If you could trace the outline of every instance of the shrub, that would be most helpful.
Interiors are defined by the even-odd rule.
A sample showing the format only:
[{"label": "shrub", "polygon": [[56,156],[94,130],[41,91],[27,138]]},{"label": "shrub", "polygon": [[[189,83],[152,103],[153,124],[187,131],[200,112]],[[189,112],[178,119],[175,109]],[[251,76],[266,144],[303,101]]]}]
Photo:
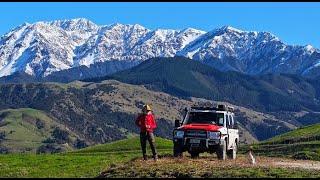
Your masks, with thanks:
[{"label": "shrub", "polygon": [[0,142],[5,139],[6,135],[5,131],[1,131],[0,134]]},{"label": "shrub", "polygon": [[39,119],[36,119],[36,127],[39,129],[41,129],[45,127],[45,126],[44,122]]},{"label": "shrub", "polygon": [[302,151],[303,152],[298,152],[295,154],[293,156],[294,159],[311,160],[320,160],[320,155],[318,153],[314,152]]},{"label": "shrub", "polygon": [[57,127],[53,130],[52,135],[52,136],[58,144],[63,144],[68,142],[69,140],[69,134],[68,132]]},{"label": "shrub", "polygon": [[36,153],[38,154],[45,153],[58,153],[63,151],[63,149],[57,145],[55,144],[46,144],[41,146],[37,149]]},{"label": "shrub", "polygon": [[74,147],[78,149],[79,149],[83,148],[88,147],[88,146],[85,141],[77,138],[74,144]]}]

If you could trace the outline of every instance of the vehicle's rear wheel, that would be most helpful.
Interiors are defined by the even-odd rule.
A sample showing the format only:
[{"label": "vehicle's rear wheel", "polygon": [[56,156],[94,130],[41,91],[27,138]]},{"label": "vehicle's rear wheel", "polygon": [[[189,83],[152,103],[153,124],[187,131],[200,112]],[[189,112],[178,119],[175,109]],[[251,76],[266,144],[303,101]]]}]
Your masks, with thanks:
[{"label": "vehicle's rear wheel", "polygon": [[182,157],[183,155],[182,149],[181,146],[175,143],[174,142],[174,146],[173,151],[174,157]]},{"label": "vehicle's rear wheel", "polygon": [[199,152],[190,152],[191,158],[198,158],[199,156]]},{"label": "vehicle's rear wheel", "polygon": [[237,149],[237,144],[235,141],[235,147],[234,145],[233,149],[228,151],[228,155],[229,159],[236,159]]},{"label": "vehicle's rear wheel", "polygon": [[218,159],[223,160],[225,160],[227,155],[227,150],[226,152],[227,146],[226,141],[224,141],[224,143],[220,145],[217,151],[217,155]]}]

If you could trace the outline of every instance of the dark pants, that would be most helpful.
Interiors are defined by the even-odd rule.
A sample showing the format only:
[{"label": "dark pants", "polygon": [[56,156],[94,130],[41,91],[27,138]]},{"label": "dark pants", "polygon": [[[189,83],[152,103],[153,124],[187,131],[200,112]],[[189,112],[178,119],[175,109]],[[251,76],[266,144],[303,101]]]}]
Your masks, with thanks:
[{"label": "dark pants", "polygon": [[140,132],[140,140],[142,151],[143,156],[146,157],[146,143],[148,139],[153,155],[154,158],[155,156],[156,158],[157,154],[155,143],[155,138],[153,133],[151,132]]}]

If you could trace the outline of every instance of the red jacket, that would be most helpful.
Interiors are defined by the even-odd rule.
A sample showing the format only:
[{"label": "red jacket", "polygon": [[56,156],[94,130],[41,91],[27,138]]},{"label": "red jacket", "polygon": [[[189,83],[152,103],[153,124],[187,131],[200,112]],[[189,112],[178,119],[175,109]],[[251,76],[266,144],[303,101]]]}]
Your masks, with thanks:
[{"label": "red jacket", "polygon": [[[140,127],[140,131],[143,132],[153,132],[153,130],[157,127],[154,116],[150,111],[148,114],[141,114],[137,117],[136,122],[135,120],[136,125]],[[149,126],[149,128],[145,127],[148,126]]]}]

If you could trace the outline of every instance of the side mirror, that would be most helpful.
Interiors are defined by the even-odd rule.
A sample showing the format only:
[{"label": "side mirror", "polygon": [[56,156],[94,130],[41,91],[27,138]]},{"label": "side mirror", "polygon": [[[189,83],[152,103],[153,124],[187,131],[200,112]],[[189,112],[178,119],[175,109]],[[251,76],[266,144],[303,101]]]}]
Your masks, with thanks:
[{"label": "side mirror", "polygon": [[181,123],[180,125],[180,120],[176,119],[175,122],[175,127],[180,127]]}]

